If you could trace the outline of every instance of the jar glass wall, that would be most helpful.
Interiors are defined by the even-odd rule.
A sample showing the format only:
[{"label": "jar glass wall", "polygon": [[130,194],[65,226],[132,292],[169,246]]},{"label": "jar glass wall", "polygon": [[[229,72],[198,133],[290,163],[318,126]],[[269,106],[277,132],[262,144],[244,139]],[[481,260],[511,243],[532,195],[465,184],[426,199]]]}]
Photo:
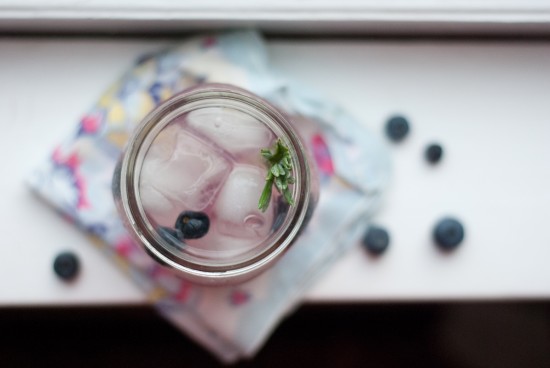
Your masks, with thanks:
[{"label": "jar glass wall", "polygon": [[[156,260],[183,277],[199,283],[216,285],[242,282],[262,272],[275,262],[294,242],[311,215],[319,194],[315,170],[310,167],[310,158],[301,139],[286,116],[270,104],[249,92],[230,85],[204,84],[185,91],[164,102],[148,115],[135,131],[115,171],[113,182],[113,191],[118,210],[128,230],[137,242]],[[266,199],[266,187],[271,187],[271,195],[262,208],[257,208],[261,198]]]}]

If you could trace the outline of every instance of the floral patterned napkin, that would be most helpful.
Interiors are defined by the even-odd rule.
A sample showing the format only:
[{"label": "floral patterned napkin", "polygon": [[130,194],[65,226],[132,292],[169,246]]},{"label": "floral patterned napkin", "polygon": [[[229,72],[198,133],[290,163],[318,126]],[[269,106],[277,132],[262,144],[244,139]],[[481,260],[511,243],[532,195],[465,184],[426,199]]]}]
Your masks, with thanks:
[{"label": "floral patterned napkin", "polygon": [[[77,125],[76,130],[59,145],[29,179],[33,189],[89,235],[90,239],[114,260],[114,264],[135,281],[162,315],[214,353],[224,362],[232,362],[244,357],[250,357],[258,350],[281,319],[299,303],[305,289],[344,252],[356,243],[359,236],[367,228],[369,217],[374,210],[389,179],[389,156],[383,144],[361,125],[332,103],[320,97],[269,69],[266,49],[260,35],[252,30],[212,36],[195,37],[167,50],[140,58],[132,68],[106,91]],[[202,82],[227,83],[237,85],[261,96],[295,116],[296,123],[305,118],[319,125],[321,133],[313,135],[307,143],[312,150],[320,175],[321,197],[315,213],[308,227],[297,242],[274,267],[253,280],[237,286],[211,288],[192,284],[176,277],[154,262],[127,234],[117,214],[111,194],[111,179],[114,167],[131,132],[144,116],[163,100],[184,89]]]}]

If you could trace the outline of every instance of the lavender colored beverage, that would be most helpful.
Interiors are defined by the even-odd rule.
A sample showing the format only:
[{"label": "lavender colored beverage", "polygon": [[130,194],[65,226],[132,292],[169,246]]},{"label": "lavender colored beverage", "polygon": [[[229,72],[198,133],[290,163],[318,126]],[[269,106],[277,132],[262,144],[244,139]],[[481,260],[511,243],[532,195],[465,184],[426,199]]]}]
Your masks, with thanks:
[{"label": "lavender colored beverage", "polygon": [[[266,167],[260,154],[260,148],[273,146],[277,137],[268,127],[239,111],[228,108],[211,107],[192,111],[177,119],[158,134],[144,159],[140,179],[141,199],[145,213],[154,226],[161,226],[168,234],[173,227],[175,237],[182,240],[190,253],[212,260],[243,254],[264,241],[273,232],[276,206],[278,211],[286,211],[288,206],[277,205],[281,194],[274,190],[268,208],[264,211],[258,210],[258,202],[265,183]],[[191,220],[196,212],[206,215],[209,223],[205,236],[196,237],[192,234],[186,238],[176,234],[182,224],[176,222],[181,213],[188,213]]]},{"label": "lavender colored beverage", "polygon": [[184,92],[165,102],[146,117],[133,136],[116,172],[113,186],[118,209],[127,227],[138,242],[158,261],[183,277],[199,283],[215,285],[242,282],[264,271],[290,247],[311,214],[318,194],[316,185],[312,184],[308,158],[301,140],[283,114],[253,94],[232,86],[222,85],[204,85]]}]

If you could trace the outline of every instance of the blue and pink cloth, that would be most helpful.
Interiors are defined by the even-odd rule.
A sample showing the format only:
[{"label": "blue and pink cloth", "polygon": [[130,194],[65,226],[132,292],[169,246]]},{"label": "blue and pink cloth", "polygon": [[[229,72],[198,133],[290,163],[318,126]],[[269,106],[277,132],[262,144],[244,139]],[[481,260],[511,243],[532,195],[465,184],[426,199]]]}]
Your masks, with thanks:
[{"label": "blue and pink cloth", "polygon": [[[61,142],[30,178],[31,187],[88,235],[92,243],[100,247],[113,262],[138,284],[159,313],[215,354],[224,362],[232,362],[244,357],[250,357],[259,349],[282,318],[299,304],[305,290],[345,252],[357,243],[357,239],[365,230],[390,177],[389,155],[381,141],[339,107],[275,72],[269,66],[267,51],[259,33],[246,31],[213,36],[195,37],[164,51],[144,56],[119,80],[109,87],[66,139]],[[111,179],[115,165],[132,131],[144,116],[163,100],[193,85],[206,82],[227,83],[237,85],[263,97],[292,115],[314,120],[320,127],[322,134],[314,136],[309,143],[320,173],[321,196],[317,209],[308,227],[297,242],[272,269],[252,280],[237,286],[212,288],[194,285],[175,276],[157,264],[129,237],[118,216],[111,193]]]}]

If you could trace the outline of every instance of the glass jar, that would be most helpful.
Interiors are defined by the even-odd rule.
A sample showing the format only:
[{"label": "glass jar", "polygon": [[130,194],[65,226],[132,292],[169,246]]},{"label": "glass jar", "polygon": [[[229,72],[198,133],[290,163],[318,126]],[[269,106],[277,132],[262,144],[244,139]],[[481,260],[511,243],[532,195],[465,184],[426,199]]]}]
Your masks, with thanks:
[{"label": "glass jar", "polygon": [[[154,109],[135,130],[115,170],[113,181],[113,192],[118,211],[127,229],[136,241],[158,262],[184,278],[200,284],[219,285],[240,283],[257,275],[271,266],[295,241],[311,216],[319,194],[316,171],[310,167],[310,157],[301,139],[285,115],[264,100],[247,91],[230,85],[204,84],[177,94]],[[259,209],[260,197],[266,198],[271,187],[272,194],[265,210]],[[271,164],[261,153],[262,148],[266,157],[279,151],[280,156],[272,157]],[[279,191],[274,183],[276,174],[281,178]],[[273,171],[269,172],[273,163],[282,163]],[[277,160],[286,154],[288,162]]]}]

